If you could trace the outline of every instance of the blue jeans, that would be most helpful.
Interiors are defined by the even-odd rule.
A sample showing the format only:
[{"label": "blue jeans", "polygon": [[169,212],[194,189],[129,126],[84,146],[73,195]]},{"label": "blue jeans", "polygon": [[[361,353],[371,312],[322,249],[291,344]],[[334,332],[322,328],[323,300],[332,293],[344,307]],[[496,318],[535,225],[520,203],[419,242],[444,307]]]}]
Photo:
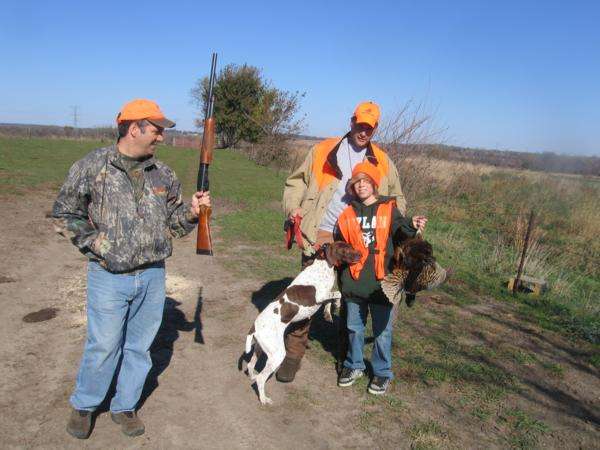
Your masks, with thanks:
[{"label": "blue jeans", "polygon": [[393,378],[391,349],[393,317],[392,312],[392,305],[352,301],[347,301],[347,325],[349,337],[349,343],[347,356],[344,362],[344,366],[353,369],[365,370],[363,353],[365,330],[368,312],[370,310],[372,318],[372,324],[374,339],[374,345],[372,353],[371,363],[374,376]]},{"label": "blue jeans", "polygon": [[115,413],[135,410],[152,363],[149,349],[161,324],[165,299],[165,271],[163,263],[157,264],[136,274],[113,274],[103,269],[98,263],[90,261],[88,265],[87,282],[87,338],[77,378],[75,391],[69,400],[75,409],[93,411],[102,403],[110,386],[121,357],[122,359],[117,380],[116,393],[110,404],[110,410]]}]

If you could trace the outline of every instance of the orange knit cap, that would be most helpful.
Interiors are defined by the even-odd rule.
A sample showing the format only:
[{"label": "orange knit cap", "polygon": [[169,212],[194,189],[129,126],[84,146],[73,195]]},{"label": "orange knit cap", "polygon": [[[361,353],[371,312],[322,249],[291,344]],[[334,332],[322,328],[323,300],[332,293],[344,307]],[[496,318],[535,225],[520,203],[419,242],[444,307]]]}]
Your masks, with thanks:
[{"label": "orange knit cap", "polygon": [[353,185],[361,179],[365,178],[369,178],[373,183],[375,188],[379,187],[381,180],[381,174],[379,170],[371,163],[367,161],[363,161],[355,166],[352,172],[352,178],[348,182],[346,190],[349,194],[353,194],[352,189]]}]

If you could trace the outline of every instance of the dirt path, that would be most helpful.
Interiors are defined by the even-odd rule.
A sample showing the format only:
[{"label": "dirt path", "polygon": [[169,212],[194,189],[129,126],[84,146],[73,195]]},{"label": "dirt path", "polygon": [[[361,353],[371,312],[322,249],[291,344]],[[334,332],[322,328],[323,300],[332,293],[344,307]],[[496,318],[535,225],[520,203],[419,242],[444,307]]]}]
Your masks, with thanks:
[{"label": "dirt path", "polygon": [[[3,448],[369,448],[407,448],[420,443],[457,448],[500,448],[508,446],[490,426],[448,404],[461,402],[449,384],[425,388],[414,382],[400,385],[403,405],[392,419],[358,389],[340,390],[335,385],[335,372],[330,364],[323,364],[317,352],[309,352],[295,383],[286,386],[271,379],[266,388],[276,404],[267,408],[260,406],[246,376],[237,369],[246,333],[256,314],[257,290],[267,291],[261,282],[254,280],[251,266],[246,277],[234,276],[223,269],[217,257],[212,260],[195,255],[192,236],[176,242],[174,255],[168,262],[168,283],[165,319],[152,351],[155,364],[146,388],[141,414],[147,426],[146,435],[133,439],[124,437],[105,412],[99,415],[91,439],[79,442],[65,433],[71,393],[85,338],[85,259],[66,241],[53,233],[50,220],[44,216],[51,209],[51,195],[1,199],[3,214],[0,220],[0,254],[4,255],[0,267],[0,359],[0,440]],[[563,379],[554,380],[528,367],[498,367],[517,376],[525,389],[515,393],[511,402],[536,408],[551,429],[539,443],[546,447],[592,448],[599,435],[599,379],[597,371],[582,363],[575,345],[556,335],[526,327],[512,315],[511,308],[489,301],[459,309],[445,301],[443,296],[432,296],[425,312],[432,315],[453,312],[456,325],[466,329],[465,341],[456,345],[496,348],[516,343],[524,349],[562,364],[567,370]],[[433,419],[451,432],[447,433],[411,426],[415,419]],[[47,308],[55,308],[29,322],[23,322],[23,316]],[[407,327],[418,326],[414,315],[404,318]],[[411,374],[405,370],[398,377],[409,381]],[[372,416],[376,419],[365,428],[365,420]],[[421,334],[434,330],[421,328]]]},{"label": "dirt path", "polygon": [[[25,201],[5,200],[1,223],[3,264],[0,269],[1,337],[0,437],[4,448],[136,448],[281,448],[283,441],[288,448],[368,447],[370,440],[352,427],[360,411],[352,407],[352,395],[340,396],[335,387],[335,371],[307,358],[295,384],[285,385],[270,380],[267,388],[275,403],[273,407],[261,408],[246,376],[237,369],[246,334],[257,310],[251,302],[252,292],[260,288],[260,283],[237,279],[224,271],[218,261],[196,256],[190,236],[177,242],[173,258],[169,259],[166,317],[153,350],[155,365],[146,390],[149,394],[140,412],[148,429],[143,437],[132,439],[123,437],[106,412],[98,417],[91,439],[81,442],[69,437],[64,430],[69,410],[68,399],[72,389],[85,337],[85,259],[67,242],[52,232],[49,219],[43,216],[51,207],[52,197],[37,198],[31,196]],[[57,308],[56,317],[27,324],[21,319],[27,314],[45,308]]]}]

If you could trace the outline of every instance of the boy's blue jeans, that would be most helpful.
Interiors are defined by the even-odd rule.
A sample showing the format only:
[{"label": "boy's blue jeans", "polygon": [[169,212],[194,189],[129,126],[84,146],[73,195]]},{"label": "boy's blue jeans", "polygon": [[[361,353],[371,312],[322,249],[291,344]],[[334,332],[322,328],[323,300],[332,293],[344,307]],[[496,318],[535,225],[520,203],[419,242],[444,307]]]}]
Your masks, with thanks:
[{"label": "boy's blue jeans", "polygon": [[113,274],[103,269],[98,263],[90,261],[88,265],[87,282],[87,338],[77,378],[75,391],[69,400],[75,409],[93,411],[101,404],[111,384],[121,355],[122,360],[117,380],[116,393],[110,404],[110,410],[115,413],[135,410],[147,376],[152,364],[149,349],[161,324],[165,299],[165,274],[164,263],[158,263],[136,274]]},{"label": "boy's blue jeans", "polygon": [[347,312],[347,323],[349,342],[347,357],[344,362],[344,366],[353,369],[365,370],[365,365],[363,357],[363,352],[366,323],[369,309],[371,313],[374,342],[371,360],[373,374],[380,377],[393,378],[391,349],[392,339],[392,328],[393,322],[392,305],[369,303],[365,301],[360,302],[355,300],[346,302]]}]

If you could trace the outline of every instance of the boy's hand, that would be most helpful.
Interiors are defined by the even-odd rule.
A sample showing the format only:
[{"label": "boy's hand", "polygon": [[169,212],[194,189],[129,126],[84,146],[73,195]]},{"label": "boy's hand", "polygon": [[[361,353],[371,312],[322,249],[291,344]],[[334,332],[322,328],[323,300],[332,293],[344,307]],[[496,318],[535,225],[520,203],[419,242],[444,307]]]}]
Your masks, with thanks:
[{"label": "boy's hand", "polygon": [[414,216],[412,219],[412,224],[414,228],[415,228],[421,232],[423,232],[426,226],[426,224],[428,220],[425,216]]},{"label": "boy's hand", "polygon": [[210,195],[209,191],[199,191],[194,194],[192,198],[190,209],[190,213],[195,217],[199,217],[199,210],[200,206],[204,206],[209,207],[211,206]]}]

